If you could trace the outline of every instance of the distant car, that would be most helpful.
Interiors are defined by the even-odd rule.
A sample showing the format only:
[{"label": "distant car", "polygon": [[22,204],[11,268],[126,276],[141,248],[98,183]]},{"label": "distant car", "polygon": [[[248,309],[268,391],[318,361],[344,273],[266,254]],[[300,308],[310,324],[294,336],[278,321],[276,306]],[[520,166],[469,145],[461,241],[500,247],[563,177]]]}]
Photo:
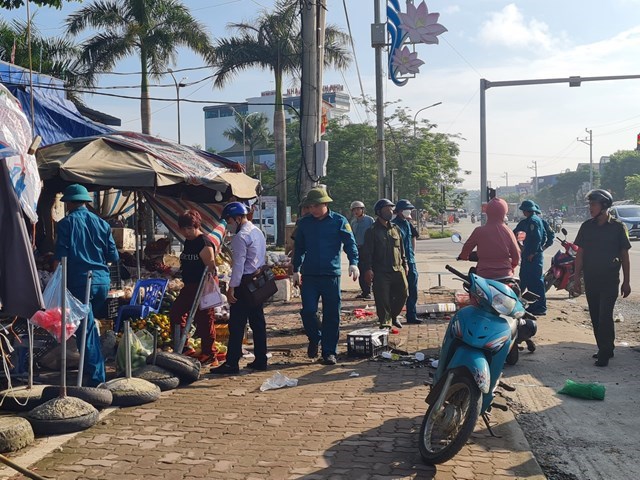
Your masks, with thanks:
[{"label": "distant car", "polygon": [[630,238],[640,239],[640,205],[617,205],[610,208],[611,215],[626,224]]}]

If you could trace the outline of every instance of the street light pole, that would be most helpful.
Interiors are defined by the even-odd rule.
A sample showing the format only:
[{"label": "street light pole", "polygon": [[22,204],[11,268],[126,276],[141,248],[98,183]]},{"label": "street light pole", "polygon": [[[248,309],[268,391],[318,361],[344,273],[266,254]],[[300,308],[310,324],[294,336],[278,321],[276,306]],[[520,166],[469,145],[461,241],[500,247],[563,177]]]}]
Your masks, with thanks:
[{"label": "street light pole", "polygon": [[177,116],[177,140],[180,145],[181,141],[181,130],[180,109],[180,88],[187,86],[183,82],[188,78],[184,77],[178,82],[175,77],[172,68],[167,70],[171,76],[175,85],[176,89],[176,94]]},{"label": "street light pole", "polygon": [[414,116],[414,121],[413,119],[414,127],[413,136],[415,139],[416,133],[416,128],[417,116],[421,111],[437,106],[442,104],[442,102],[438,102],[433,104],[422,108],[418,110]]},{"label": "street light pole", "polygon": [[593,146],[592,139],[592,130],[585,128],[585,131],[589,134],[589,138],[580,139],[578,136],[577,141],[584,143],[589,146],[590,167],[589,184],[589,191],[593,190],[593,165],[592,144]]}]

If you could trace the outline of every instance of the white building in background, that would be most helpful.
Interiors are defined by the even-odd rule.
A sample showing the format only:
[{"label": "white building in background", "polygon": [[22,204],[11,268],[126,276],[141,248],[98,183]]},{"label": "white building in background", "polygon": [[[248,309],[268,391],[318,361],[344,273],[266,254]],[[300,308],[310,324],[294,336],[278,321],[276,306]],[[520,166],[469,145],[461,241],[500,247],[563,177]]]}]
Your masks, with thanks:
[{"label": "white building in background", "polygon": [[[205,149],[211,149],[221,155],[244,164],[242,145],[235,145],[223,136],[223,132],[237,125],[234,111],[243,116],[256,112],[264,114],[268,119],[267,125],[270,133],[273,133],[273,121],[275,98],[275,91],[265,91],[258,97],[247,98],[244,103],[208,106],[203,108],[205,127]],[[348,114],[350,110],[350,96],[343,92],[343,85],[329,85],[323,87],[323,100],[331,107],[327,109],[327,118],[332,119]],[[284,91],[283,100],[285,107],[285,119],[287,123],[296,118],[301,107],[300,91],[297,87]],[[273,150],[265,149],[255,150],[256,162],[270,167],[274,166],[274,155]],[[249,156],[248,148],[245,155]]]}]

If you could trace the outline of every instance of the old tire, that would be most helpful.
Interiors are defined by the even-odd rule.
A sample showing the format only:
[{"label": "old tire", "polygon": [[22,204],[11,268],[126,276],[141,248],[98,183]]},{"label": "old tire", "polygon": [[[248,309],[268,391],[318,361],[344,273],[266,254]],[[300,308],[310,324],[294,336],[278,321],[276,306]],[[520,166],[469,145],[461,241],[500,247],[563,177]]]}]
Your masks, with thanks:
[{"label": "old tire", "polygon": [[[454,375],[449,388],[445,393],[443,405],[440,411],[436,412],[433,405],[429,406],[422,423],[419,440],[419,451],[424,462],[430,465],[443,463],[454,457],[463,447],[473,432],[481,410],[481,392],[473,379],[465,375]],[[434,442],[433,434],[438,434],[438,427],[444,431],[442,440]]]},{"label": "old tire", "polygon": [[171,372],[163,368],[156,365],[149,365],[137,369],[132,373],[133,377],[144,379],[156,385],[163,391],[171,390],[177,388],[180,383],[180,379]]},{"label": "old tire", "polygon": [[519,348],[517,344],[514,344],[508,354],[505,361],[507,365],[512,365],[510,366],[516,365],[519,359]]},{"label": "old tire", "polygon": [[30,390],[25,387],[15,388],[7,394],[7,390],[0,392],[0,399],[4,398],[0,407],[1,410],[19,412],[29,411],[45,402],[42,398],[42,394],[45,387],[44,385],[34,385]]},{"label": "old tire", "polygon": [[80,431],[89,428],[97,423],[99,416],[98,411],[91,405],[78,398],[72,397],[66,397],[62,398],[55,398],[46,402],[30,411],[26,417],[31,424],[33,430],[36,435],[42,435],[63,434]]},{"label": "old tire", "polygon": [[19,417],[2,417],[0,420],[0,453],[14,452],[23,448],[34,442],[34,433],[30,423],[26,419]]},{"label": "old tire", "polygon": [[110,390],[113,396],[112,405],[124,407],[141,405],[155,401],[160,397],[160,388],[156,385],[140,378],[118,378],[105,383],[106,387]]},{"label": "old tire", "polygon": [[[86,387],[68,386],[66,389],[68,396],[78,398],[99,409],[106,408],[112,404],[113,396],[110,390],[104,387]],[[46,401],[50,400],[59,396],[60,388],[58,387],[49,386],[44,389],[42,393],[42,398]]]},{"label": "old tire", "polygon": [[[171,372],[177,376],[182,383],[188,384],[198,380],[200,375],[201,364],[198,360],[182,355],[170,352],[158,352],[156,358],[156,365],[161,367]],[[153,355],[150,355],[147,359],[147,363],[151,364]]]}]

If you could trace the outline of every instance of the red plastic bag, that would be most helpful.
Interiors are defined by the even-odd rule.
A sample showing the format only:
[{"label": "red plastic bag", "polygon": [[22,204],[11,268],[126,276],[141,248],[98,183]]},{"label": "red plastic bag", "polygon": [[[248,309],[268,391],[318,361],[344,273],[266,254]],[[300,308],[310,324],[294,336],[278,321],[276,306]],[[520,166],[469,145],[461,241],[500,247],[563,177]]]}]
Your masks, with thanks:
[{"label": "red plastic bag", "polygon": [[[61,266],[58,266],[46,287],[43,293],[43,297],[45,306],[45,310],[36,312],[29,321],[35,325],[45,329],[60,343],[62,339],[61,331],[62,317],[61,303],[62,273]],[[89,306],[84,305],[67,290],[66,293],[66,303],[65,340],[68,340],[75,332],[83,319],[88,313]]]}]

